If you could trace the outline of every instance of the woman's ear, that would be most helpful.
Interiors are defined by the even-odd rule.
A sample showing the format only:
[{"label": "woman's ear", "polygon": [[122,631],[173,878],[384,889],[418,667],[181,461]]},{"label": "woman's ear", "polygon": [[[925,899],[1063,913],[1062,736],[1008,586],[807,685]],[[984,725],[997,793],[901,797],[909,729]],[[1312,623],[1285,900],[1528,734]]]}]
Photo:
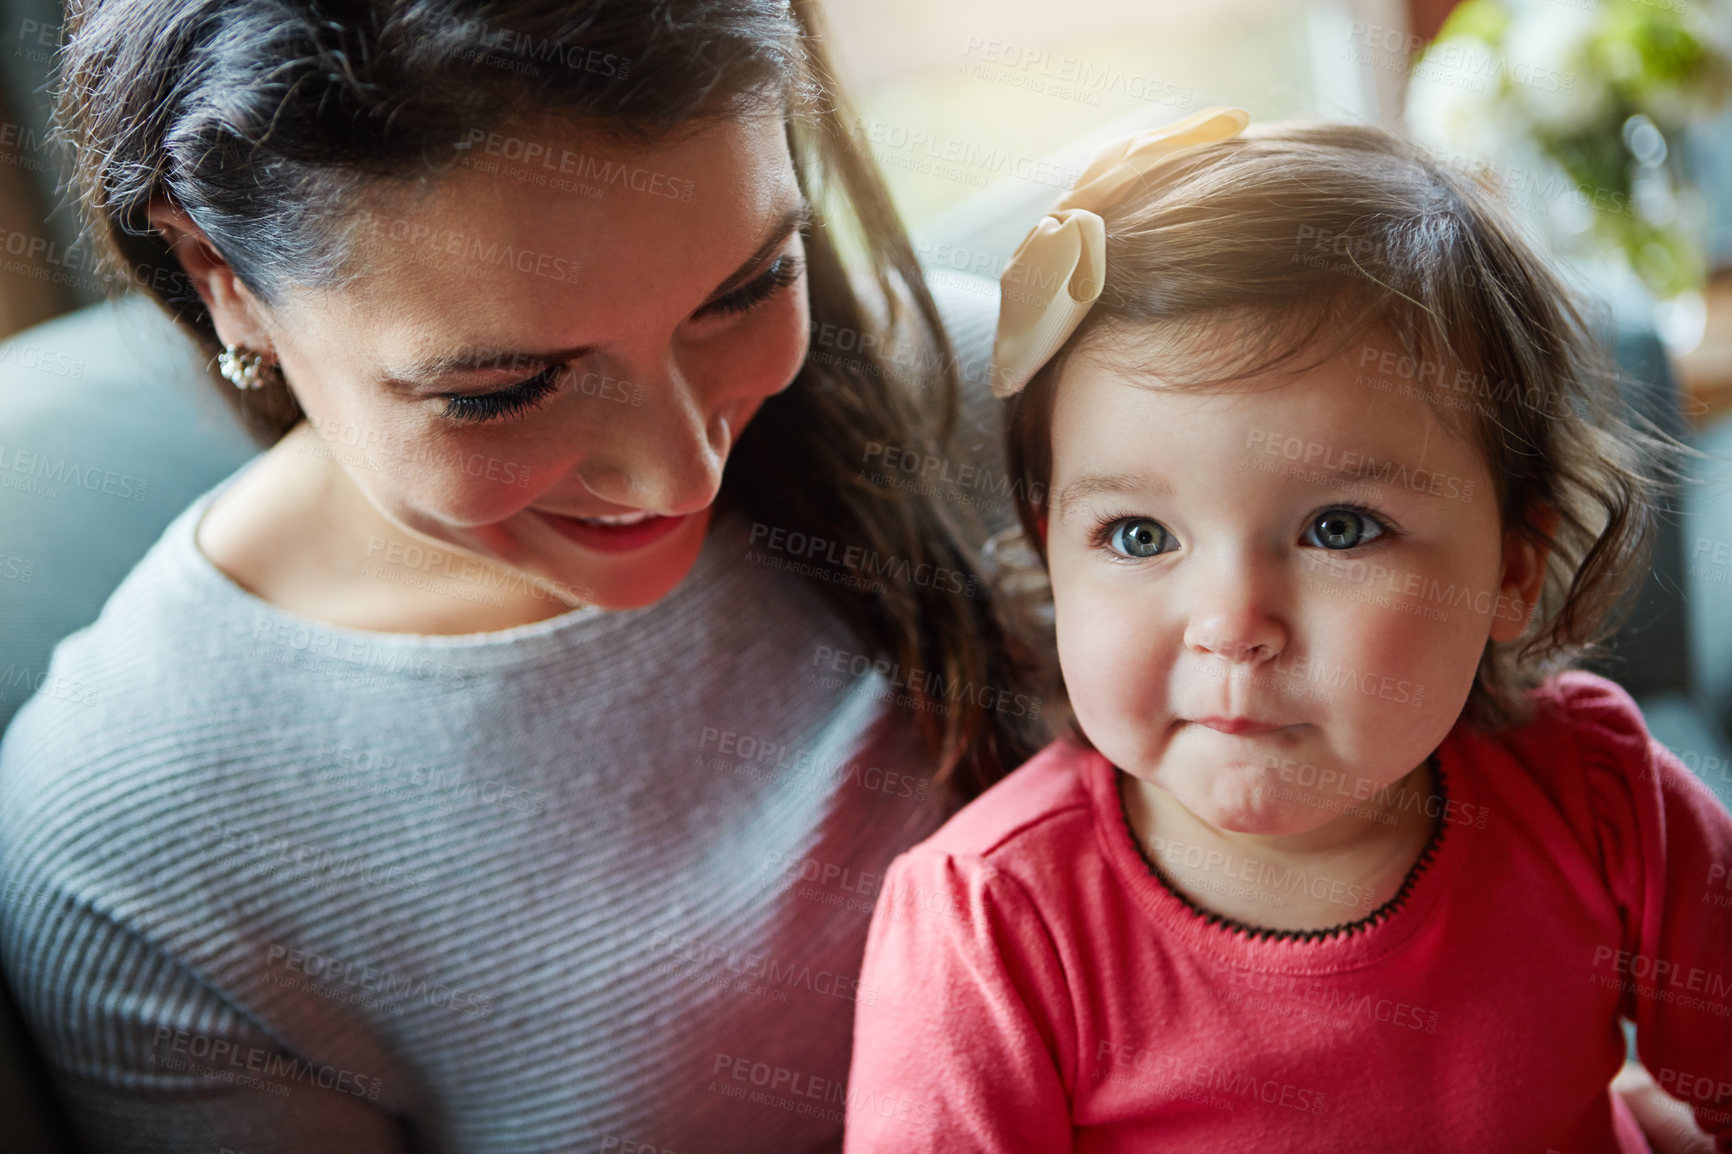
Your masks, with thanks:
[{"label": "woman's ear", "polygon": [[[1490,638],[1498,642],[1511,642],[1522,636],[1537,609],[1537,600],[1544,586],[1550,550],[1549,546],[1511,528],[1504,535],[1502,553],[1502,574],[1499,600],[1494,612]],[[1552,535],[1557,522],[1557,511],[1548,506],[1536,510],[1532,520],[1539,533],[1548,537]]]},{"label": "woman's ear", "polygon": [[208,309],[220,339],[226,344],[243,346],[260,353],[271,351],[271,340],[262,322],[263,308],[185,211],[159,199],[148,206],[147,217],[151,225],[163,233],[170,249]]}]

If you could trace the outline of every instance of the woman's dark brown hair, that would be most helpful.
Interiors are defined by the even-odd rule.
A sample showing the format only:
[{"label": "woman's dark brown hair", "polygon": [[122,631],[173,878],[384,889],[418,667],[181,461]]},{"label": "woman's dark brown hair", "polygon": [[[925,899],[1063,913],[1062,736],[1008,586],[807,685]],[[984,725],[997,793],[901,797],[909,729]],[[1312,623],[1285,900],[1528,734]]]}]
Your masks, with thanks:
[{"label": "woman's dark brown hair", "polygon": [[[1124,331],[1161,334],[1162,364],[1133,366],[1159,375],[1165,388],[1228,389],[1236,379],[1314,364],[1357,346],[1365,387],[1398,391],[1430,404],[1445,426],[1474,443],[1489,467],[1503,527],[1549,548],[1542,591],[1523,635],[1510,643],[1488,641],[1463,714],[1469,722],[1491,730],[1519,723],[1529,712],[1523,690],[1596,650],[1627,612],[1648,566],[1657,497],[1676,479],[1665,458],[1692,451],[1658,429],[1626,421],[1612,366],[1565,286],[1504,216],[1490,191],[1441,167],[1415,146],[1373,126],[1273,125],[1183,154],[1154,172],[1106,213],[1105,290],[1082,324],[1012,401],[1009,416],[1009,470],[1043,495],[1051,479],[1050,419],[1064,363],[1079,354],[1116,359],[1111,337]],[[1045,562],[1037,524],[1043,506],[1024,498],[1017,505],[1023,535]],[[1039,284],[1007,291],[1053,291]]]},{"label": "woman's dark brown hair", "polygon": [[[782,111],[801,188],[819,211],[805,235],[813,330],[861,335],[848,358],[811,358],[790,388],[766,402],[740,441],[726,469],[721,501],[770,526],[850,544],[911,572],[971,569],[963,513],[859,475],[872,447],[942,443],[956,422],[958,383],[953,356],[906,236],[838,96],[810,0],[416,0],[84,0],[73,4],[58,79],[56,134],[73,152],[73,189],[106,270],[153,295],[214,359],[220,348],[211,317],[145,213],[155,200],[186,211],[250,291],[269,308],[289,285],[324,288],[345,281],[353,236],[371,192],[439,178],[475,134],[556,116],[621,140],[653,142],[720,119],[768,109]],[[986,590],[966,597],[931,582],[825,581],[820,586],[868,647],[906,667],[939,675],[905,687],[938,767],[934,777],[971,796],[1026,756],[1028,744],[988,712],[940,687],[1008,685],[1007,657]],[[272,444],[303,416],[287,387],[245,392],[222,386],[260,444]],[[892,323],[915,342],[923,387],[900,389],[880,353]],[[891,314],[879,317],[862,298],[838,251],[836,228],[853,229],[869,278]]]}]

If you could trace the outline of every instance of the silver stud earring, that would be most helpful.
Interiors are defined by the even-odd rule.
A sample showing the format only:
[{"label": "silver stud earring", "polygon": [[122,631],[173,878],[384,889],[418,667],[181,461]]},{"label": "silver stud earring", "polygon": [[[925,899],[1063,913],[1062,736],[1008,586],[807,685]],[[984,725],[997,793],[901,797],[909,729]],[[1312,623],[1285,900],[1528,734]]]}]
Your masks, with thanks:
[{"label": "silver stud earring", "polygon": [[261,388],[268,380],[273,381],[281,377],[275,366],[264,364],[264,355],[233,344],[228,344],[218,356],[218,367],[222,375],[239,389],[254,390]]}]

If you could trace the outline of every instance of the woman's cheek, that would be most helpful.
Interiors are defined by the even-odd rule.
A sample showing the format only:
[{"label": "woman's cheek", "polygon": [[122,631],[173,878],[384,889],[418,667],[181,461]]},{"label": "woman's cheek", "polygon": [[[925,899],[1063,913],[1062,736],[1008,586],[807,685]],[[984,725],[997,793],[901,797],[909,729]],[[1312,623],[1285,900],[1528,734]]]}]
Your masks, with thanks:
[{"label": "woman's cheek", "polygon": [[481,449],[462,450],[446,448],[435,458],[423,461],[416,475],[392,479],[389,492],[376,495],[375,502],[382,508],[413,515],[415,521],[431,520],[458,527],[475,527],[505,520],[523,509],[556,480],[549,469],[538,470],[534,464]]},{"label": "woman's cheek", "polygon": [[780,294],[753,315],[753,323],[742,324],[720,339],[717,347],[701,351],[698,355],[727,373],[729,393],[767,397],[780,391],[792,382],[806,360],[809,346],[809,312],[803,282]]},{"label": "woman's cheek", "polygon": [[779,391],[792,381],[799,372],[808,355],[810,345],[809,314],[803,289],[796,293],[792,293],[778,320],[777,335],[772,341],[766,342],[765,357],[766,363],[759,367],[767,394]]}]

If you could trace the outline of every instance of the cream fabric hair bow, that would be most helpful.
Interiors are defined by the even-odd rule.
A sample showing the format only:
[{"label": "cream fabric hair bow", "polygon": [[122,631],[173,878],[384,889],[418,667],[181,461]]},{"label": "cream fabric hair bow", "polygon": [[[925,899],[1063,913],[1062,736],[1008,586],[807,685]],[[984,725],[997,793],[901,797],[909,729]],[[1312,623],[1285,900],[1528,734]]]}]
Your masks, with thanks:
[{"label": "cream fabric hair bow", "polygon": [[[1216,106],[1159,128],[1116,138],[1102,147],[1078,179],[1022,242],[1001,276],[1001,299],[991,378],[993,393],[1001,398],[1017,394],[1072,333],[1103,291],[1105,268],[1105,228],[1100,212],[1118,201],[1141,176],[1185,149],[1235,137],[1249,124],[1248,112]],[[1049,300],[1031,300],[1023,285],[1056,286]]]}]

